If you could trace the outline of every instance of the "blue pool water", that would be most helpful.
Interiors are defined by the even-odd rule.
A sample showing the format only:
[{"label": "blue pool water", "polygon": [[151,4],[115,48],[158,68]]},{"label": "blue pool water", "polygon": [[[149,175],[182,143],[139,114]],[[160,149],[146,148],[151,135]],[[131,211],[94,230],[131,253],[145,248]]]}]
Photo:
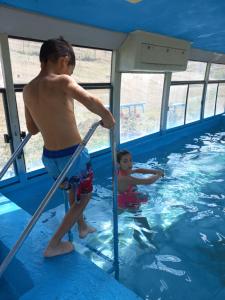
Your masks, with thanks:
[{"label": "blue pool water", "polygon": [[[139,189],[150,194],[150,201],[142,206],[141,211],[136,213],[124,212],[119,216],[120,281],[126,286],[131,289],[144,299],[153,300],[178,300],[182,299],[205,300],[213,299],[220,300],[225,299],[225,191],[224,183],[225,179],[225,132],[220,131],[215,133],[207,133],[201,136],[175,146],[166,151],[162,151],[153,157],[142,157],[134,167],[157,168],[165,169],[165,178],[150,186],[141,186]],[[106,255],[112,258],[112,245],[111,182],[111,178],[107,178],[95,186],[94,197],[87,210],[87,216],[98,229],[98,234],[89,238],[88,243]],[[89,257],[103,268],[105,264],[95,261],[90,251]]]},{"label": "blue pool water", "polygon": [[[224,187],[225,175],[225,130],[203,134],[197,138],[186,138],[168,147],[162,147],[154,154],[134,155],[135,167],[158,168],[165,170],[165,178],[150,186],[140,186],[139,190],[149,193],[150,201],[146,204],[142,205],[141,210],[135,213],[126,211],[119,214],[119,244],[120,266],[120,282],[146,300],[225,300],[225,191]],[[93,197],[86,210],[85,215],[89,223],[97,228],[97,232],[82,240],[78,239],[77,232],[73,230],[76,250],[84,254],[100,267],[107,270],[111,267],[110,259],[113,260],[112,207],[112,198],[110,168],[105,167],[100,174],[96,174]],[[47,226],[54,228],[60,223],[64,214],[64,208],[62,204],[57,207],[51,208],[40,221]],[[21,205],[29,212],[33,212],[36,208],[24,197],[18,197],[24,199]],[[4,287],[8,300],[15,299],[5,281],[0,288]],[[97,249],[94,253],[91,249]],[[96,255],[96,251],[102,255]],[[105,260],[104,256],[110,258]]]}]

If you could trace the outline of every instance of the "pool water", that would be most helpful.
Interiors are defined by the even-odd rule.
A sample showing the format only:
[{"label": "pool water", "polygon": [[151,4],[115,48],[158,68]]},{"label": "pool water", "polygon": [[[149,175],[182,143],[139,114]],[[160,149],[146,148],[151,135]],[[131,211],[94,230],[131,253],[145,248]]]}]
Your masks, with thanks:
[{"label": "pool water", "polygon": [[[184,143],[176,148],[174,146],[167,150],[158,152],[154,157],[143,157],[133,165],[137,167],[150,168],[159,168],[165,170],[165,177],[152,185],[139,187],[139,190],[149,193],[150,199],[148,203],[142,205],[140,211],[134,213],[126,211],[119,215],[119,243],[120,265],[120,282],[131,289],[144,299],[155,300],[178,300],[182,299],[203,300],[213,299],[220,300],[225,299],[224,287],[225,283],[225,192],[224,184],[225,178],[225,132],[219,131],[215,133],[208,133]],[[99,180],[95,187],[93,199],[90,203],[86,213],[87,217],[98,230],[98,234],[89,237],[88,243],[109,257],[113,257],[112,216],[112,208],[111,178]],[[94,256],[89,252],[89,257],[96,262]],[[97,262],[100,266],[104,268],[104,263]]]}]

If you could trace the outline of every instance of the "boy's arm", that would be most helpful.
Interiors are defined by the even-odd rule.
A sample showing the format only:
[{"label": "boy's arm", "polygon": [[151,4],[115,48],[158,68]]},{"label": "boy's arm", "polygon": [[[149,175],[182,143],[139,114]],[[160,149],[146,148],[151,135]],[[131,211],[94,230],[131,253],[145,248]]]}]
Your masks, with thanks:
[{"label": "boy's arm", "polygon": [[38,133],[39,131],[39,130],[34,121],[27,107],[26,106],[25,104],[25,116],[27,129],[30,134],[34,135]]},{"label": "boy's arm", "polygon": [[115,122],[115,121],[110,111],[106,109],[102,103],[101,103],[100,99],[88,92],[79,85],[69,76],[65,78],[67,82],[66,87],[66,92],[68,96],[75,99],[81,103],[89,110],[94,113],[98,115],[102,118],[103,126],[109,129],[110,129],[114,126]]},{"label": "boy's arm", "polygon": [[153,174],[156,175],[158,174],[162,176],[162,177],[164,176],[164,172],[161,170],[149,169],[137,168],[139,169],[134,169],[133,168],[132,173],[149,174]]},{"label": "boy's arm", "polygon": [[162,178],[162,174],[158,174],[160,173],[156,174],[155,174],[146,178],[138,178],[130,176],[129,177],[129,184],[134,185],[146,185],[151,184],[158,180],[161,176]]}]

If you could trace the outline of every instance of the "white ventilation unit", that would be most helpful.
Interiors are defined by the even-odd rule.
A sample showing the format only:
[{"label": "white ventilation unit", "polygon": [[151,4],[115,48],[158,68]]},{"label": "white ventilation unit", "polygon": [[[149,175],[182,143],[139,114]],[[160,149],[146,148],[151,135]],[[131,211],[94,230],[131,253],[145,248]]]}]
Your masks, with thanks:
[{"label": "white ventilation unit", "polygon": [[183,40],[168,37],[156,34],[140,31],[135,31],[130,33],[119,49],[119,59],[118,72],[154,72],[177,71],[182,71],[186,70],[190,46],[190,42]]}]

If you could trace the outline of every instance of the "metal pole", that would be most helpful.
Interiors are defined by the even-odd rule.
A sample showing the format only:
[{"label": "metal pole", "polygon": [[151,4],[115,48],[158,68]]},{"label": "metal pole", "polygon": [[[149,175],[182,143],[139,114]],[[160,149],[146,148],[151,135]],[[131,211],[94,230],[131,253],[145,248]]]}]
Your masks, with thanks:
[{"label": "metal pole", "polygon": [[0,277],[1,277],[3,273],[22,245],[24,241],[38,220],[43,211],[58,188],[63,181],[66,175],[76,160],[87,143],[91,137],[98,126],[100,125],[101,121],[94,123],[84,138],[82,142],[78,147],[70,159],[57,179],[54,183],[49,191],[34,214],[31,220],[25,229],[16,243],[3,261],[1,265],[0,266]]},{"label": "metal pole", "polygon": [[26,143],[28,142],[31,137],[31,135],[29,132],[26,136],[15,151],[11,157],[3,168],[0,173],[0,181],[1,179],[5,174],[10,166],[14,161],[16,158],[21,152]]},{"label": "metal pole", "polygon": [[[65,213],[66,215],[69,210],[69,190],[63,190],[64,201],[65,209]],[[68,233],[68,238],[71,243],[73,240],[73,235],[71,230],[69,230]]]},{"label": "metal pole", "polygon": [[112,176],[113,196],[113,230],[114,250],[114,263],[113,263],[115,271],[115,277],[118,281],[119,279],[119,260],[118,241],[119,243],[118,236],[118,216],[117,209],[118,205],[117,202],[118,188],[117,169],[117,156],[116,158],[117,152],[117,148],[115,134],[115,129],[113,128],[111,136],[112,142]]}]

